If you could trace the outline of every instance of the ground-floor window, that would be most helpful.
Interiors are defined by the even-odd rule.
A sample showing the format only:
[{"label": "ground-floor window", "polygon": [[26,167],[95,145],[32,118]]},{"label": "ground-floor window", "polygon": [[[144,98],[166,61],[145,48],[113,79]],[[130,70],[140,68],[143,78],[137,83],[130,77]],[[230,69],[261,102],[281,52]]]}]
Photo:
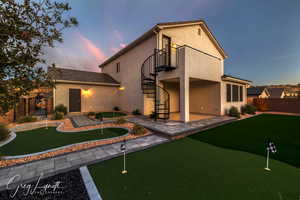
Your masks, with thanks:
[{"label": "ground-floor window", "polygon": [[227,98],[226,96],[227,102],[242,102],[243,100],[243,86],[241,86],[233,84],[226,84],[226,88],[227,92],[226,90]]}]

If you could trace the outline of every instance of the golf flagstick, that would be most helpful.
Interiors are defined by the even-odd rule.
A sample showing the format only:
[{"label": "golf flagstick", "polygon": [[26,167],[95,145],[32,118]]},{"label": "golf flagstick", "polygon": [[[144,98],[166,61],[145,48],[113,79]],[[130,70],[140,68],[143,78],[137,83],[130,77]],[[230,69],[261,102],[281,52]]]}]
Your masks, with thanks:
[{"label": "golf flagstick", "polygon": [[[45,113],[46,114],[46,129],[48,129],[48,113],[46,109],[46,113]],[[47,109],[47,108],[46,108]]]},{"label": "golf flagstick", "polygon": [[122,145],[121,143],[120,149],[123,153],[123,169],[122,174],[127,174],[126,165],[126,143],[125,139]]},{"label": "golf flagstick", "polygon": [[126,168],[126,151],[124,151],[124,152],[123,156],[124,154],[123,159],[123,169],[122,173],[127,173]]},{"label": "golf flagstick", "polygon": [[270,152],[274,154],[277,152],[276,147],[272,141],[271,143],[270,139],[267,143],[267,148],[266,146],[267,152],[267,160],[266,167],[264,169],[268,171],[272,171],[271,170],[269,167],[269,156]]},{"label": "golf flagstick", "polygon": [[103,118],[102,114],[100,118],[101,122],[101,133],[103,136]]},{"label": "golf flagstick", "polygon": [[267,153],[266,166],[264,169],[268,171],[271,171],[271,169],[269,169],[269,149],[267,149]]}]

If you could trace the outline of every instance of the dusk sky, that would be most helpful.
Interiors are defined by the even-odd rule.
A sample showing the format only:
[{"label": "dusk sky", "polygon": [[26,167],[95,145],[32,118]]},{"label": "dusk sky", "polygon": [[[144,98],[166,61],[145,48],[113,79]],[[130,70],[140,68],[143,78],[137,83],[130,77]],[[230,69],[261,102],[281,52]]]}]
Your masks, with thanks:
[{"label": "dusk sky", "polygon": [[56,48],[47,50],[47,56],[59,66],[92,71],[99,71],[97,66],[106,59],[138,37],[157,23],[161,22],[191,20],[201,19],[205,20],[215,36],[230,57],[225,62],[225,73],[253,81],[254,85],[289,83],[293,84],[300,83],[300,0],[195,0],[84,0],[74,0],[69,2],[73,10],[68,15],[76,17],[80,26],[64,31],[64,44],[58,44]]}]

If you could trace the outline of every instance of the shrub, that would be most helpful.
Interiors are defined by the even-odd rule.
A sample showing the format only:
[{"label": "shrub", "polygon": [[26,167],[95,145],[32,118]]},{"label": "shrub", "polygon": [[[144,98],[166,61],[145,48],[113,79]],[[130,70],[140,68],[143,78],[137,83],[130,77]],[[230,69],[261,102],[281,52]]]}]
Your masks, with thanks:
[{"label": "shrub", "polygon": [[127,120],[123,118],[118,118],[115,123],[118,124],[123,124],[127,122]]},{"label": "shrub", "polygon": [[116,106],[112,109],[115,111],[120,111],[120,108],[117,106]]},{"label": "shrub", "polygon": [[141,115],[140,111],[138,110],[140,109],[136,109],[132,111],[132,114],[135,115]]},{"label": "shrub", "polygon": [[146,130],[143,126],[135,124],[132,130],[132,134],[137,135],[142,135],[146,133]]},{"label": "shrub", "polygon": [[60,104],[56,106],[54,110],[54,112],[59,112],[64,114],[65,116],[67,113],[67,107],[62,104]]},{"label": "shrub", "polygon": [[156,116],[155,112],[152,112],[149,117],[152,119],[154,119]]},{"label": "shrub", "polygon": [[97,113],[95,115],[96,120],[97,119],[103,119],[103,116],[101,112]]},{"label": "shrub", "polygon": [[55,120],[59,120],[63,119],[64,115],[64,113],[60,112],[55,112],[53,115],[52,119]]},{"label": "shrub", "polygon": [[95,116],[97,114],[94,112],[90,112],[86,115],[89,116]]},{"label": "shrub", "polygon": [[240,118],[240,114],[237,108],[237,107],[232,106],[229,110],[229,114],[228,112],[229,116],[234,117]]},{"label": "shrub", "polygon": [[248,104],[246,105],[241,107],[241,110],[242,114],[251,114],[252,115],[256,113],[256,109],[255,106],[251,105],[252,104]]},{"label": "shrub", "polygon": [[10,132],[6,127],[4,124],[0,124],[0,141],[3,141],[9,137]]},{"label": "shrub", "polygon": [[34,116],[23,116],[25,117],[21,117],[17,122],[18,123],[33,122],[37,121],[37,118]]},{"label": "shrub", "polygon": [[255,99],[254,98],[253,104],[254,102],[254,106],[258,109],[256,110],[263,111],[267,111],[268,109],[268,105],[265,99],[259,98]]}]

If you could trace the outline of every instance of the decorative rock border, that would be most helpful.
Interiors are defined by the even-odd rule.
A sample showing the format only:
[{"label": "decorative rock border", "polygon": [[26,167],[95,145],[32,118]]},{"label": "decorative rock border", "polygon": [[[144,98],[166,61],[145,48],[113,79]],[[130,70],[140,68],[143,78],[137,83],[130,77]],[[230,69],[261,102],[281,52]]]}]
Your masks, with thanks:
[{"label": "decorative rock border", "polygon": [[[152,134],[151,131],[147,130],[147,133],[141,136],[139,135],[134,135],[129,133],[125,135],[116,137],[103,139],[94,141],[96,140],[87,141],[82,144],[74,144],[70,146],[60,149],[46,153],[41,153],[37,155],[25,155],[25,157],[8,159],[4,159],[0,160],[0,167],[6,167],[15,165],[19,165],[23,163],[33,162],[35,161],[53,157],[55,157],[67,154],[74,152],[81,151],[89,149],[100,146],[106,145],[123,141],[124,139],[129,140],[145,136]],[[105,123],[100,126],[93,126],[89,128],[74,128],[68,119],[63,120],[65,121],[61,121],[49,122],[48,125],[49,127],[58,126],[58,131],[68,134],[68,132],[73,132],[88,131],[90,130],[109,127],[114,128],[114,127],[119,128],[123,128],[129,130],[131,130],[134,124],[129,122],[121,125],[119,125],[112,123]],[[29,127],[32,129],[40,128],[45,126],[45,122],[35,122],[28,124],[23,124],[26,126],[21,126],[19,125],[17,129],[12,128],[11,130],[17,130],[17,132],[21,131],[30,130]],[[66,122],[65,126],[62,125],[62,122]],[[33,124],[35,126],[30,126]],[[24,130],[23,128],[27,128]]]},{"label": "decorative rock border", "polygon": [[84,184],[86,189],[89,197],[92,200],[102,200],[102,198],[94,182],[92,177],[89,172],[88,168],[86,166],[79,168]]}]

